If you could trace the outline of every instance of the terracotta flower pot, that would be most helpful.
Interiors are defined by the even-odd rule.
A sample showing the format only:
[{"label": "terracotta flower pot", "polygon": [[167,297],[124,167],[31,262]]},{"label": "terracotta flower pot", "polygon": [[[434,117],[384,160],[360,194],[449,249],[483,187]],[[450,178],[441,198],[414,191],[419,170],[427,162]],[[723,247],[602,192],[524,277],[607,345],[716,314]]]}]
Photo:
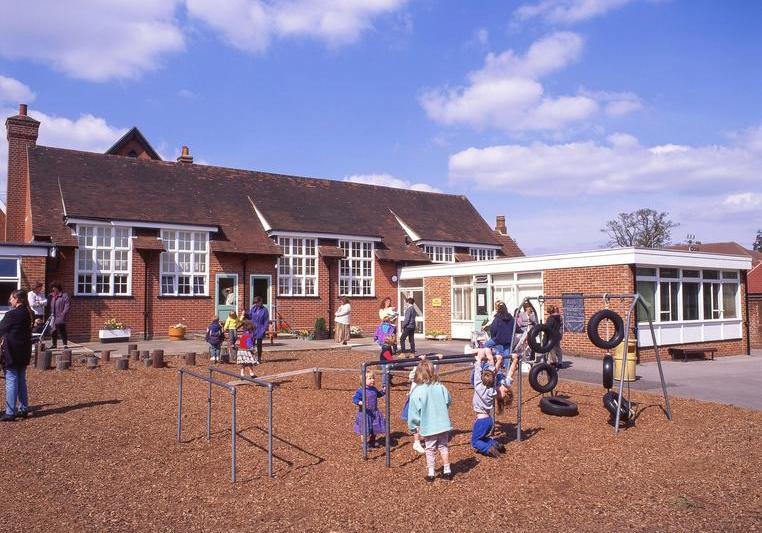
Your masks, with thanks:
[{"label": "terracotta flower pot", "polygon": [[168,334],[171,340],[183,340],[186,332],[186,327],[180,327],[170,326],[168,332]]}]

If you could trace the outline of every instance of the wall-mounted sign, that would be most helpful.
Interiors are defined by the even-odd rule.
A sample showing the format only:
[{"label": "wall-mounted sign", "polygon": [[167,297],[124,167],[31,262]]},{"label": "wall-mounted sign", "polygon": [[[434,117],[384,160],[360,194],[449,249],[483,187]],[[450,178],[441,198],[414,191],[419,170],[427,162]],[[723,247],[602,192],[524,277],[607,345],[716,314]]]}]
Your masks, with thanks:
[{"label": "wall-mounted sign", "polygon": [[584,301],[581,294],[575,293],[565,293],[562,295],[563,307],[563,326],[565,331],[574,332],[583,332],[585,323],[584,312]]},{"label": "wall-mounted sign", "polygon": [[442,305],[442,299],[440,298],[435,298],[433,299],[432,300],[432,307],[441,307]]}]

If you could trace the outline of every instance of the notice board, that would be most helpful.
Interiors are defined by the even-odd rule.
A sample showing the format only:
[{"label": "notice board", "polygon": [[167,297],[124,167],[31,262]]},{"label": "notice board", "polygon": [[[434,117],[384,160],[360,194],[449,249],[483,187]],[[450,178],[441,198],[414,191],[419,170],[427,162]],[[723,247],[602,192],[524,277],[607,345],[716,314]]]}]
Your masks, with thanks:
[{"label": "notice board", "polygon": [[585,327],[584,300],[581,293],[565,293],[562,295],[563,307],[563,323],[565,331],[574,332],[583,332]]}]

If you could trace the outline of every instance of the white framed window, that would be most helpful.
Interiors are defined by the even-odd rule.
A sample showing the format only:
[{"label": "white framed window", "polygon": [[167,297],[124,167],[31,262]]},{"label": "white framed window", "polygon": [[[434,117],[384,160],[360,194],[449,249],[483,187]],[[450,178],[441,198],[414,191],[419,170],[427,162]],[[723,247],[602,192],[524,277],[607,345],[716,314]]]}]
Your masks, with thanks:
[{"label": "white framed window", "polygon": [[208,296],[208,281],[209,259],[208,246],[209,236],[208,232],[198,232],[175,230],[161,230],[161,238],[166,251],[161,253],[160,262],[161,289],[160,294],[164,296]]},{"label": "white framed window", "polygon": [[78,248],[75,255],[75,295],[120,296],[131,294],[131,268],[132,256],[131,243],[132,229],[128,227],[99,225],[77,225]]},{"label": "white framed window", "polygon": [[339,261],[339,294],[343,296],[374,296],[374,261],[373,257],[374,245],[373,241],[339,240],[339,246],[344,253],[345,257]]},{"label": "white framed window", "polygon": [[311,238],[287,237],[278,237],[278,242],[284,254],[278,259],[278,296],[318,296],[317,239]]},{"label": "white framed window", "polygon": [[20,288],[20,259],[13,257],[0,258],[0,319],[6,311],[11,309],[9,303],[9,298],[12,292]]},{"label": "white framed window", "polygon": [[424,245],[424,250],[425,252],[433,263],[454,263],[454,246],[432,245]]},{"label": "white framed window", "polygon": [[475,248],[471,247],[473,248],[469,248],[469,254],[477,261],[493,260],[496,256],[496,250],[487,248]]},{"label": "white framed window", "polygon": [[473,290],[471,277],[462,277],[460,278],[453,278],[452,283],[452,319],[458,321],[474,321],[473,308]]}]

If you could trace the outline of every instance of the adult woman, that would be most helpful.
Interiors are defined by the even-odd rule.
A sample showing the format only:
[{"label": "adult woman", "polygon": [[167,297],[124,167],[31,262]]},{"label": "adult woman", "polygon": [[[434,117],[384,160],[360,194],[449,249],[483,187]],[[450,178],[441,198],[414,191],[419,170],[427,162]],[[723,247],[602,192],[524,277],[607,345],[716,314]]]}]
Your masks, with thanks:
[{"label": "adult woman", "polygon": [[37,281],[27,295],[28,297],[28,303],[34,315],[34,319],[39,319],[44,320],[44,312],[47,301],[44,294],[43,288],[44,286],[42,282]]},{"label": "adult woman", "polygon": [[337,310],[335,314],[335,340],[337,344],[339,343],[346,345],[350,338],[350,320],[351,306],[347,297],[342,297],[338,299],[342,303]]},{"label": "adult woman", "polygon": [[31,316],[26,295],[23,291],[16,290],[11,293],[9,303],[12,309],[7,312],[0,323],[0,335],[3,339],[3,346],[0,351],[5,378],[6,398],[5,410],[0,420],[5,422],[14,421],[17,416],[25,419],[28,415],[28,400],[26,378],[26,368],[30,362],[32,345],[31,326]]},{"label": "adult woman", "polygon": [[554,305],[548,305],[546,310],[548,315],[546,322],[551,328],[552,334],[557,341],[555,347],[548,352],[548,362],[559,367],[562,365],[563,355],[561,346],[561,342],[563,335],[563,325],[561,316],[558,308]]},{"label": "adult woman", "polygon": [[390,297],[385,297],[382,302],[379,309],[379,316],[380,320],[385,321],[391,321],[395,319],[397,314],[394,308],[391,303],[392,301]]},{"label": "adult woman", "polygon": [[482,330],[488,332],[491,326],[498,311],[499,306],[504,303],[502,300],[498,299],[494,301],[494,307],[492,312],[490,313],[489,318],[486,323],[482,326]]},{"label": "adult woman", "polygon": [[225,305],[227,306],[231,306],[235,307],[236,295],[233,290],[232,288],[228,287],[223,290],[223,292],[225,296]]},{"label": "adult woman", "polygon": [[260,364],[262,355],[262,342],[268,328],[269,322],[269,313],[267,308],[263,304],[263,299],[259,296],[255,296],[253,300],[253,304],[249,312],[249,318],[253,325],[254,326],[253,337],[256,343],[257,355],[255,364]]},{"label": "adult woman", "polygon": [[57,346],[57,342],[59,333],[63,341],[63,348],[68,349],[68,337],[66,327],[66,319],[70,309],[70,296],[63,291],[60,283],[54,281],[51,285],[50,307],[53,318],[52,347],[54,350]]},{"label": "adult woman", "polygon": [[537,318],[535,314],[532,305],[528,302],[523,303],[523,309],[519,315],[517,323],[517,334],[523,332],[527,329],[537,324]]}]

